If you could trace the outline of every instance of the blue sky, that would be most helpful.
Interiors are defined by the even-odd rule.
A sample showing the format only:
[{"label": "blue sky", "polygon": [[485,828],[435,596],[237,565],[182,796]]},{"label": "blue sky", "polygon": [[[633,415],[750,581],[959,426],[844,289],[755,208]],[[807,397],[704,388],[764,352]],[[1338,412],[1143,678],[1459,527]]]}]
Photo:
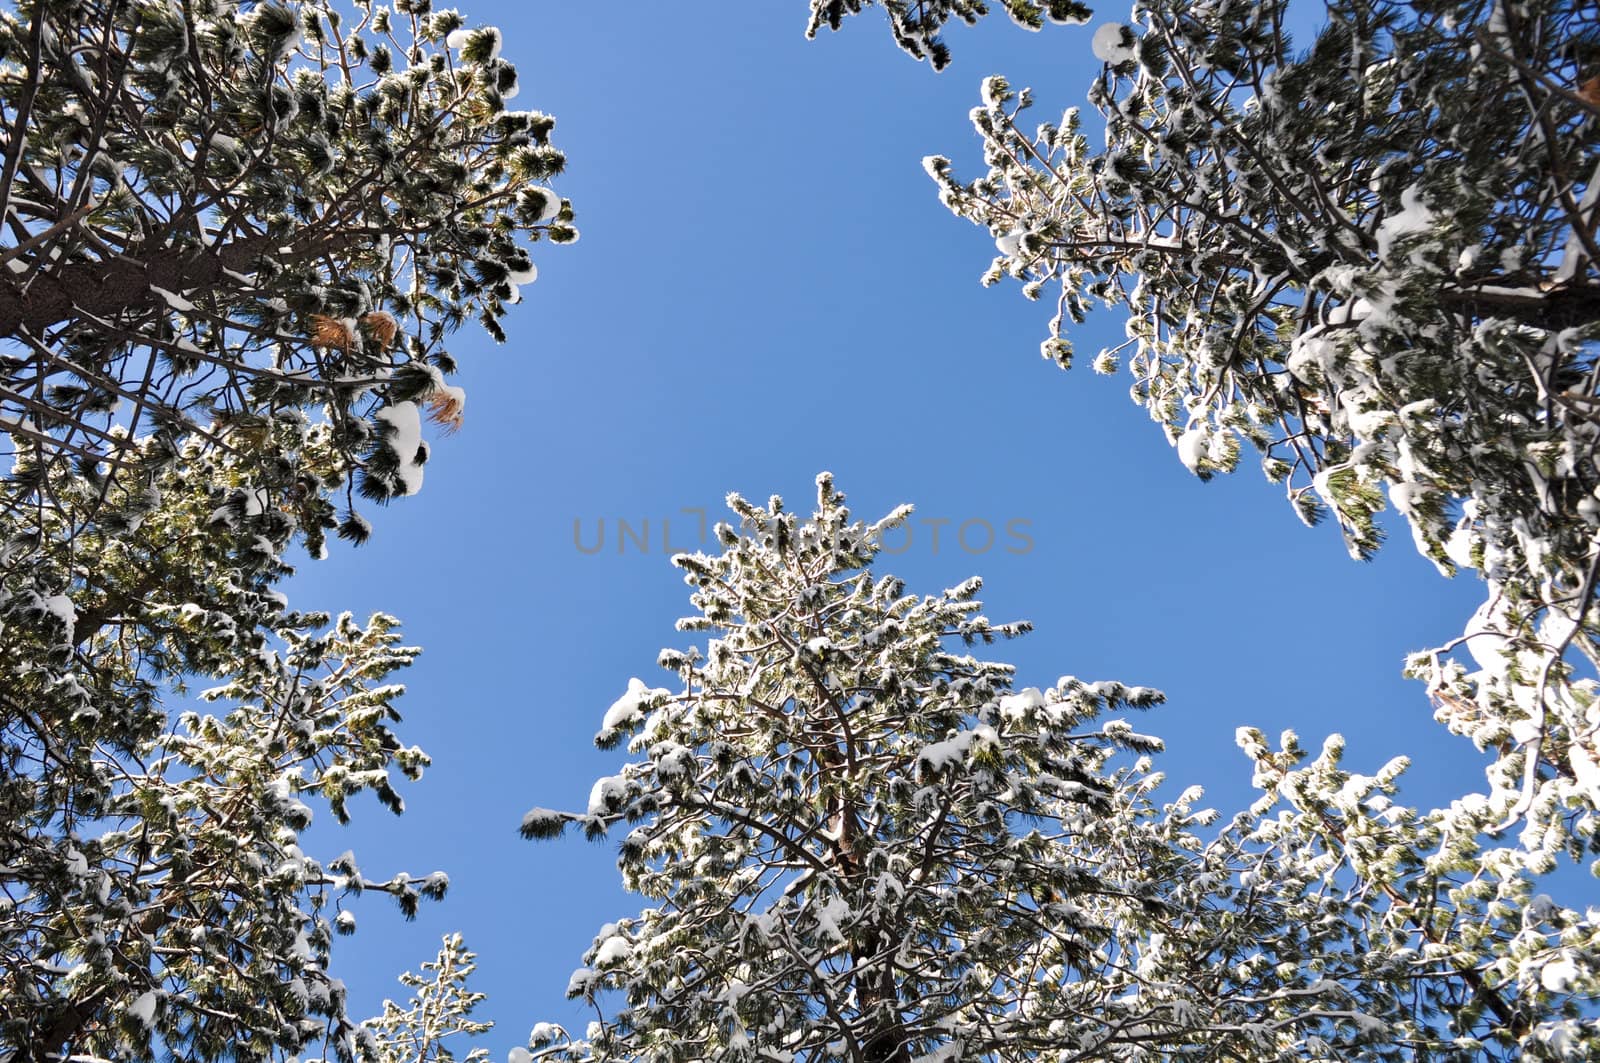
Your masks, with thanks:
[{"label": "blue sky", "polygon": [[[1138,723],[1169,742],[1162,764],[1175,786],[1199,782],[1225,813],[1248,802],[1248,763],[1232,744],[1237,725],[1296,729],[1311,748],[1335,729],[1349,738],[1348,764],[1368,772],[1399,752],[1412,756],[1405,800],[1428,806],[1482,785],[1472,748],[1433,723],[1421,686],[1398,676],[1404,653],[1453,638],[1480,599],[1473,577],[1445,581],[1415,554],[1402,527],[1375,563],[1351,563],[1331,527],[1307,531],[1253,467],[1204,485],[1187,473],[1119,378],[1058,370],[1037,356],[1048,312],[1008,287],[980,288],[993,241],[943,210],[919,164],[925,153],[947,154],[968,175],[979,166],[978,140],[965,118],[989,72],[1035,88],[1041,120],[1080,100],[1095,70],[1088,26],[1027,35],[1006,22],[950,32],[956,62],[940,76],[895,51],[876,11],[808,45],[800,1],[678,5],[460,1],[470,23],[500,25],[523,86],[513,106],[553,112],[582,238],[575,246],[534,248],[541,275],[509,317],[504,347],[468,331],[454,345],[469,398],[464,430],[435,442],[423,492],[374,514],[374,540],[304,566],[293,587],[296,606],[396,613],[425,654],[407,676],[402,737],[435,757],[399,820],[366,802],[348,829],[320,820],[308,844],[326,857],[354,847],[367,875],[448,870],[452,894],[408,925],[381,897],[357,904],[358,934],[339,941],[335,965],[363,1015],[400,991],[394,976],[432,956],[442,933],[458,929],[481,955],[482,1016],[500,1024],[480,1041],[498,1059],[540,1019],[582,1028],[588,1016],[562,992],[596,928],[642,907],[620,891],[610,844],[521,842],[515,831],[527,807],[583,808],[592,781],[623,761],[592,747],[601,716],[633,676],[665,684],[653,661],[687,607],[686,591],[660,544],[664,517],[675,549],[693,546],[697,507],[716,520],[726,491],[807,504],[816,472],[829,468],[864,517],[909,500],[919,508],[911,546],[882,566],[927,594],[979,573],[990,618],[1033,620],[1037,632],[992,653],[1019,666],[1019,685],[1048,685],[1063,673],[1161,687],[1170,701]],[[1074,337],[1083,363],[1122,322],[1102,314]],[[650,524],[651,549],[618,548],[616,520]],[[996,546],[980,553],[982,524],[970,526],[966,551],[952,537],[968,520],[996,527]],[[1007,553],[1006,522],[1025,521],[1032,549]],[[925,518],[946,519],[937,553]]]}]

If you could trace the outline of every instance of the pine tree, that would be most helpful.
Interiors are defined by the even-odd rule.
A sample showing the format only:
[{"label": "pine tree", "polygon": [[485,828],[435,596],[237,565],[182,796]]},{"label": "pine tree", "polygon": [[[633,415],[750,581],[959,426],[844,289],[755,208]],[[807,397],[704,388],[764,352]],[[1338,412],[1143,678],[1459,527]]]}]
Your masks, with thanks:
[{"label": "pine tree", "polygon": [[[990,13],[990,5],[982,0],[880,0],[896,45],[916,59],[929,61],[937,71],[950,63],[950,51],[940,35],[942,28],[953,19],[971,25]],[[1030,30],[1039,30],[1046,21],[1059,24],[1080,24],[1090,19],[1090,9],[1078,0],[999,0],[999,5],[1016,24]],[[812,39],[824,25],[837,32],[846,16],[856,14],[873,5],[873,0],[811,0],[807,36]]]},{"label": "pine tree", "polygon": [[[290,572],[280,557],[298,528],[292,513],[266,504],[233,456],[195,442],[148,487],[107,495],[102,523],[67,536],[47,518],[33,536],[15,535],[5,547],[8,562],[24,558],[5,585],[0,697],[0,999],[0,1055],[13,1061],[89,1056],[148,1060],[163,1048],[194,1059],[261,1059],[294,1052],[326,1035],[345,1060],[358,1047],[341,984],[326,974],[332,937],[355,928],[348,902],[363,891],[388,892],[409,915],[423,896],[442,896],[445,876],[365,878],[350,854],[319,861],[297,845],[317,802],[345,821],[349,797],[369,790],[396,813],[403,807],[391,775],[420,776],[428,757],[401,744],[393,730],[400,687],[388,679],[418,652],[400,644],[395,619],[378,614],[367,623],[294,611],[272,586]],[[330,428],[310,429],[281,417],[276,432],[326,469],[340,464]]]},{"label": "pine tree", "polygon": [[[401,983],[414,991],[404,1008],[390,1000],[385,1000],[382,1014],[363,1023],[361,1032],[375,1063],[452,1063],[456,1059],[448,1040],[463,1034],[470,1037],[489,1031],[493,1023],[471,1019],[471,1014],[486,995],[467,988],[467,982],[476,969],[476,954],[466,950],[460,934],[447,935],[435,960],[423,963],[421,974],[409,972],[399,978]],[[487,1049],[476,1048],[461,1057],[463,1063],[484,1063],[488,1057]]]},{"label": "pine tree", "polygon": [[604,717],[597,745],[626,745],[636,760],[595,783],[585,812],[529,811],[522,833],[547,839],[574,825],[593,838],[619,828],[623,883],[654,906],[601,928],[568,989],[598,1012],[581,1040],[541,1023],[526,1046],[530,1058],[581,1060],[1094,1060],[1235,1059],[1446,1060],[1579,1058],[1600,1048],[1592,1007],[1600,990],[1600,925],[1541,896],[1514,853],[1481,850],[1474,833],[1450,835],[1446,819],[1393,804],[1403,760],[1367,777],[1342,770],[1337,737],[1309,765],[1292,734],[1274,751],[1255,730],[1240,730],[1263,797],[1213,835],[1198,787],[1158,805],[1152,757],[1162,746],[1122,718],[1163,700],[1152,689],[1063,677],[1050,690],[1013,689],[1011,667],[974,656],[969,647],[1024,633],[1027,624],[994,625],[980,613],[977,579],[927,598],[870,569],[881,532],[906,518],[908,506],[871,525],[855,521],[826,474],[811,518],[729,497],[739,524],[717,526],[721,553],[677,556],[697,611],[678,626],[707,636],[704,646],[660,654],[680,687],[652,689],[636,678]]},{"label": "pine tree", "polygon": [[[463,395],[444,381],[455,365],[444,343],[469,317],[502,340],[501,317],[536,273],[523,242],[575,240],[570,206],[541,182],[561,172],[565,157],[548,142],[555,120],[538,112],[507,109],[519,82],[493,27],[468,28],[456,10],[432,12],[429,0],[400,0],[392,9],[356,0],[353,22],[332,6],[201,0],[188,4],[38,0],[0,18],[0,106],[8,119],[0,198],[8,226],[0,284],[0,422],[25,468],[11,478],[12,504],[49,503],[52,478],[79,460],[136,478],[151,461],[170,460],[190,437],[243,450],[279,411],[325,407],[361,492],[379,501],[417,490],[425,453],[416,433],[420,406],[445,423],[459,420]],[[165,444],[138,459],[134,439],[147,433]],[[359,539],[363,525],[349,520],[340,531]]]},{"label": "pine tree", "polygon": [[[1137,4],[1130,23],[1100,25],[1091,46],[1104,65],[1087,98],[1103,126],[1104,147],[1094,148],[1077,107],[1032,128],[1023,123],[1032,95],[992,76],[973,115],[988,172],[968,182],[938,155],[924,163],[952,211],[988,229],[999,250],[983,281],[1017,280],[1026,296],[1056,304],[1042,354],[1066,368],[1074,358],[1070,330],[1098,304],[1126,314],[1126,340],[1095,355],[1097,372],[1132,371],[1132,395],[1163,428],[1181,461],[1202,479],[1235,468],[1248,447],[1308,524],[1332,514],[1352,555],[1368,558],[1381,542],[1386,501],[1408,524],[1417,548],[1446,574],[1475,569],[1486,581],[1486,601],[1455,644],[1413,657],[1408,668],[1427,681],[1439,720],[1497,756],[1488,778],[1502,827],[1527,818],[1531,843],[1547,850],[1600,851],[1590,814],[1557,831],[1572,809],[1600,809],[1600,702],[1567,654],[1600,663],[1600,467],[1596,463],[1600,282],[1600,16],[1589,2],[1334,0],[1307,49],[1293,42],[1284,0],[1245,4],[1154,1]],[[1464,645],[1474,659],[1471,671],[1448,654]]]},{"label": "pine tree", "polygon": [[446,341],[470,317],[498,338],[501,316],[535,274],[525,244],[575,239],[570,206],[543,183],[562,169],[549,115],[506,109],[518,83],[497,31],[415,0],[384,7],[358,0],[349,20],[329,4],[36,0],[0,14],[0,208],[0,432],[10,440],[11,471],[0,482],[0,1060],[284,1058],[318,1043],[344,1061],[376,1044],[347,1014],[344,986],[326,973],[333,936],[355,929],[349,902],[364,891],[392,895],[406,915],[448,887],[444,874],[364,876],[352,855],[314,858],[298,846],[316,805],[343,822],[351,796],[367,791],[398,813],[395,775],[420,776],[428,757],[399,740],[392,674],[416,657],[385,614],[366,622],[293,610],[278,589],[298,548],[321,557],[330,531],[360,542],[370,527],[352,505],[356,492],[380,502],[418,490],[427,453],[421,420],[457,425],[464,401]]}]

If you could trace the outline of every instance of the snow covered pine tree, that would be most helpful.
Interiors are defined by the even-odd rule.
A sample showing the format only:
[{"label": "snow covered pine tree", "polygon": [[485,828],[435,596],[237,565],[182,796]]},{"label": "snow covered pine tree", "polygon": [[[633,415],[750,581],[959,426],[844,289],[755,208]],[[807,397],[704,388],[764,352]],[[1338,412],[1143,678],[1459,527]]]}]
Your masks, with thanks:
[{"label": "snow covered pine tree", "polygon": [[[881,0],[893,38],[902,49],[918,59],[927,59],[937,71],[950,62],[950,53],[939,32],[953,18],[970,25],[989,13],[989,5],[982,0]],[[1090,18],[1090,9],[1076,0],[998,0],[999,4],[1016,24],[1031,30],[1039,30],[1046,21],[1061,24],[1081,24]],[[824,24],[836,32],[846,16],[861,13],[874,0],[811,0],[807,36],[812,39]]]},{"label": "snow covered pine tree", "polygon": [[[467,989],[467,981],[476,969],[476,954],[466,950],[460,934],[447,935],[435,960],[422,964],[422,974],[407,972],[399,981],[414,992],[404,1008],[386,999],[382,1015],[366,1021],[363,1025],[370,1033],[375,1048],[374,1057],[384,1063],[451,1063],[456,1057],[450,1046],[450,1039],[462,1034],[469,1037],[489,1031],[494,1024],[469,1017],[486,995]],[[488,1057],[487,1049],[477,1048],[462,1057],[462,1063],[485,1063]]]},{"label": "snow covered pine tree", "polygon": [[[0,437],[13,461],[0,486],[0,1060],[284,1057],[323,1038],[340,1059],[381,1046],[346,1016],[344,989],[325,971],[332,935],[355,928],[343,900],[366,889],[391,893],[406,912],[447,886],[443,875],[365,879],[350,856],[318,862],[296,844],[318,798],[343,820],[349,795],[368,790],[399,812],[391,773],[420,774],[427,757],[398,741],[391,673],[414,657],[385,615],[366,623],[292,611],[277,590],[294,546],[320,556],[330,530],[359,541],[369,530],[350,500],[412,494],[422,482],[422,415],[458,422],[465,397],[448,383],[447,337],[471,316],[498,337],[500,316],[534,272],[523,242],[574,239],[570,207],[542,183],[562,168],[547,115],[505,109],[518,81],[493,28],[467,29],[460,14],[402,0],[389,9],[358,1],[349,20],[328,4],[39,0],[0,10]],[[220,711],[185,701],[192,681]]]},{"label": "snow covered pine tree", "polygon": [[932,598],[908,594],[899,580],[869,572],[881,531],[905,519],[909,506],[872,525],[855,522],[826,474],[811,518],[729,497],[739,526],[718,525],[722,553],[677,556],[698,611],[678,627],[709,634],[704,649],[664,650],[659,663],[680,677],[678,693],[635,681],[605,715],[596,744],[627,747],[640,758],[595,784],[584,813],[530,810],[522,833],[547,839],[576,824],[591,838],[627,823],[618,860],[626,885],[657,905],[601,929],[569,988],[598,1012],[583,1039],[541,1022],[516,1058],[575,1060],[847,1060],[851,1063],[975,1060],[1386,1060],[1593,1059],[1600,1048],[1596,967],[1600,935],[1595,919],[1534,896],[1520,864],[1391,801],[1403,760],[1367,777],[1342,770],[1337,737],[1309,765],[1292,734],[1274,751],[1256,731],[1240,730],[1263,797],[1208,839],[1197,787],[1160,806],[1149,757],[1161,744],[1108,713],[1158,704],[1155,690],[1063,677],[1052,689],[1011,691],[1013,669],[947,646],[1021,634],[1027,625],[992,625],[979,611],[977,579]]},{"label": "snow covered pine tree", "polygon": [[[1455,644],[1413,657],[1409,668],[1427,681],[1440,721],[1498,756],[1489,773],[1495,819],[1506,826],[1527,816],[1529,844],[1547,851],[1600,852],[1600,701],[1589,679],[1576,679],[1567,651],[1600,664],[1600,465],[1600,242],[1600,9],[1587,0],[1529,0],[1523,3],[1354,0],[1294,7],[1299,24],[1322,27],[1303,53],[1289,38],[1290,4],[1152,1],[1137,3],[1131,23],[1098,26],[1091,45],[1105,67],[1088,94],[1104,123],[1104,150],[1092,150],[1076,109],[1029,130],[1021,122],[1031,96],[991,77],[973,114],[989,172],[967,183],[942,156],[924,163],[950,209],[991,231],[999,252],[983,281],[1014,277],[1031,300],[1053,292],[1056,309],[1042,353],[1065,368],[1074,354],[1064,330],[1099,303],[1127,312],[1127,341],[1097,353],[1095,371],[1132,370],[1134,396],[1164,428],[1182,461],[1201,478],[1234,468],[1247,442],[1308,524],[1332,512],[1353,555],[1366,558],[1380,544],[1384,488],[1423,553],[1445,573],[1474,568],[1486,579],[1487,599]],[[1464,645],[1474,659],[1471,673],[1447,654]]]}]

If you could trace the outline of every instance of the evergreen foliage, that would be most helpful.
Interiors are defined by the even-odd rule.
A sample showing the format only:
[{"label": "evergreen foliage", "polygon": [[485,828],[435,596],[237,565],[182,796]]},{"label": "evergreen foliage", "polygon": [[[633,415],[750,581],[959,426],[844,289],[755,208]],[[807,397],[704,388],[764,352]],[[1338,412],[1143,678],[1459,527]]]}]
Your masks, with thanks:
[{"label": "evergreen foliage", "polygon": [[601,928],[568,989],[598,1012],[583,1039],[542,1023],[528,1043],[529,1056],[571,1060],[962,1060],[1449,1060],[1591,1058],[1600,1048],[1595,964],[1600,934],[1593,917],[1537,896],[1518,852],[1485,849],[1451,819],[1394,804],[1403,759],[1368,777],[1344,770],[1337,735],[1310,761],[1291,733],[1275,750],[1252,728],[1239,731],[1262,797],[1218,832],[1197,788],[1158,804],[1160,741],[1137,731],[1124,717],[1163,700],[1151,689],[1064,677],[1048,690],[1013,690],[1011,667],[973,655],[973,647],[1025,632],[1027,624],[995,625],[981,614],[975,579],[933,597],[910,594],[898,579],[870,571],[881,532],[907,518],[909,506],[872,525],[855,521],[826,474],[811,518],[729,496],[738,523],[717,526],[721,553],[678,555],[696,610],[678,628],[706,635],[704,646],[661,652],[676,689],[651,689],[637,679],[604,716],[597,745],[626,746],[635,759],[595,784],[585,812],[530,811],[522,832],[541,839],[575,826],[593,838],[619,828],[623,883],[653,906]]},{"label": "evergreen foliage", "polygon": [[[810,518],[734,496],[717,553],[679,555],[705,645],[661,654],[675,690],[634,682],[605,715],[596,743],[634,758],[595,785],[584,812],[530,811],[525,837],[619,832],[623,881],[652,907],[600,930],[569,987],[598,1014],[582,1039],[540,1023],[510,1063],[545,1059],[938,1061],[962,1059],[1512,1060],[1600,1058],[1600,923],[1536,892],[1558,857],[1600,853],[1600,704],[1568,656],[1600,663],[1600,416],[1600,18],[1589,3],[1336,0],[1307,51],[1290,41],[1285,3],[1147,1],[1093,35],[1105,148],[1092,149],[1075,113],[1025,132],[1028,94],[990,77],[974,115],[989,172],[966,182],[943,157],[926,163],[945,203],[997,239],[988,284],[1010,277],[1057,307],[1044,355],[1070,364],[1069,327],[1099,303],[1128,315],[1128,342],[1098,353],[1097,370],[1131,367],[1135,393],[1197,476],[1232,470],[1248,442],[1307,523],[1332,513],[1356,557],[1379,547],[1384,492],[1441,571],[1477,570],[1489,597],[1458,643],[1413,658],[1445,723],[1495,754],[1489,793],[1426,812],[1397,803],[1403,759],[1367,776],[1345,769],[1337,735],[1312,757],[1293,735],[1238,731],[1261,797],[1231,819],[1161,789],[1160,742],[1124,719],[1162,701],[1151,689],[1064,677],[1048,689],[1014,689],[1012,669],[977,648],[1027,631],[982,616],[976,580],[927,598],[872,570],[880,535],[910,513],[857,522],[825,474]],[[299,848],[317,804],[342,823],[360,792],[401,812],[396,776],[419,777],[429,758],[399,739],[395,673],[415,659],[393,620],[298,612],[279,591],[290,550],[371,533],[355,496],[382,503],[420,490],[428,451],[423,421],[456,428],[465,410],[448,338],[470,320],[500,340],[502,316],[536,274],[527,244],[576,240],[571,206],[547,186],[564,166],[547,114],[507,109],[518,83],[497,31],[420,0],[354,4],[32,0],[0,15],[0,427],[13,467],[0,483],[0,1061],[330,1058],[395,1063],[453,1060],[456,1035],[480,1033],[471,953],[453,936],[378,1018],[354,1022],[329,957],[362,892],[387,893],[407,916],[449,886],[443,873],[366,878],[352,853],[322,860]],[[895,41],[938,69],[950,61],[940,30],[990,13],[980,0],[883,1]],[[1089,16],[1075,0],[1000,0],[1026,29]],[[871,0],[812,0],[809,33],[861,12]]]},{"label": "evergreen foliage", "polygon": [[[265,1059],[331,1032],[346,1057],[355,1044],[341,986],[325,972],[333,934],[354,927],[343,905],[362,890],[387,891],[410,913],[421,895],[443,895],[445,877],[365,879],[349,855],[320,862],[297,846],[319,800],[343,821],[349,797],[370,790],[395,812],[402,808],[390,774],[420,775],[428,758],[395,736],[397,686],[389,678],[418,652],[400,645],[395,619],[380,615],[367,622],[294,612],[272,586],[290,571],[280,557],[298,528],[291,514],[263,504],[247,463],[195,441],[138,492],[111,489],[103,512],[121,517],[67,532],[50,509],[33,535],[15,534],[6,547],[5,624],[1,632],[4,779],[0,794],[0,996],[0,1045],[12,1060],[44,1060],[63,1050],[112,1058],[147,1059],[162,1045],[189,1058]],[[275,428],[318,469],[340,461],[327,425],[315,431],[280,415]]]},{"label": "evergreen foliage", "polygon": [[[443,380],[455,368],[444,342],[470,318],[499,340],[501,316],[535,274],[524,242],[575,240],[570,206],[541,183],[563,170],[564,156],[548,141],[555,121],[540,112],[507,110],[518,80],[493,27],[467,28],[460,13],[409,0],[389,9],[358,0],[351,20],[332,6],[199,0],[186,4],[38,0],[0,18],[0,101],[11,129],[0,174],[0,204],[11,221],[0,284],[0,332],[9,348],[0,359],[0,416],[20,462],[7,491],[21,502],[48,500],[63,467],[82,461],[137,477],[154,461],[173,460],[188,437],[244,451],[280,410],[322,409],[363,493],[379,501],[417,489],[422,458],[411,430],[421,404],[445,422],[459,418],[462,395]],[[134,442],[147,433],[162,443],[148,453]],[[318,512],[315,527],[333,528],[331,515]]]},{"label": "evergreen foliage", "polygon": [[[363,1033],[369,1035],[374,1058],[381,1063],[453,1063],[456,1057],[448,1040],[459,1035],[474,1036],[491,1030],[493,1023],[471,1019],[472,1012],[486,995],[468,989],[465,984],[476,968],[476,954],[466,949],[460,934],[447,935],[435,960],[422,964],[422,974],[407,972],[399,981],[414,991],[404,1007],[386,999],[382,1014],[363,1023]],[[484,1063],[488,1058],[487,1049],[477,1048],[460,1057],[463,1063]]]},{"label": "evergreen foliage", "polygon": [[[1303,49],[1290,36],[1287,2],[1137,3],[1129,23],[1099,26],[1092,47],[1104,65],[1087,98],[1103,122],[1103,146],[1093,145],[1076,108],[1033,127],[1024,123],[1032,95],[991,76],[972,115],[988,170],[970,181],[938,155],[925,162],[949,209],[989,230],[999,250],[983,281],[1017,280],[1025,296],[1055,304],[1042,354],[1066,368],[1074,358],[1070,329],[1099,304],[1127,315],[1126,340],[1095,355],[1097,372],[1131,371],[1133,396],[1162,427],[1184,465],[1202,478],[1233,469],[1250,449],[1307,524],[1332,515],[1352,556],[1368,558],[1383,539],[1378,514],[1388,503],[1408,524],[1417,548],[1446,574],[1473,569],[1486,581],[1486,601],[1456,642],[1412,657],[1409,670],[1426,680],[1439,721],[1496,756],[1488,781],[1501,826],[1525,821],[1535,849],[1600,852],[1600,708],[1589,676],[1600,659],[1600,467],[1596,464],[1600,366],[1600,13],[1583,1],[1335,0]],[[1316,25],[1303,5],[1294,6],[1299,25]],[[1465,647],[1473,668],[1449,655]]]},{"label": "evergreen foliage", "polygon": [[[953,19],[971,25],[990,13],[990,5],[982,0],[880,0],[897,46],[915,58],[928,60],[937,71],[950,63],[950,51],[940,35],[942,28]],[[998,4],[1017,25],[1037,32],[1047,21],[1060,24],[1081,24],[1090,18],[1091,10],[1078,0],[998,0]],[[824,25],[837,32],[846,16],[858,14],[873,4],[873,0],[811,0],[807,36],[812,39]]]},{"label": "evergreen foliage", "polygon": [[[351,501],[415,493],[427,458],[421,420],[458,425],[465,395],[449,383],[448,336],[472,318],[498,339],[502,314],[534,274],[527,243],[576,239],[570,206],[544,184],[563,168],[547,114],[506,109],[518,83],[495,30],[418,0],[382,6],[135,0],[35,0],[0,12],[0,266],[0,442],[9,440],[10,471],[0,482],[0,1061],[289,1058],[320,1041],[338,1059],[393,1052],[398,1026],[358,1027],[327,967],[333,936],[355,929],[347,903],[362,891],[390,894],[407,916],[448,887],[443,874],[365,877],[351,854],[319,860],[298,847],[316,805],[345,821],[351,796],[367,791],[399,813],[396,774],[417,778],[429,760],[398,738],[394,672],[415,658],[388,615],[366,621],[295,611],[279,591],[293,547],[321,557],[330,531],[360,542],[370,529]],[[441,964],[470,966],[457,945]]]}]

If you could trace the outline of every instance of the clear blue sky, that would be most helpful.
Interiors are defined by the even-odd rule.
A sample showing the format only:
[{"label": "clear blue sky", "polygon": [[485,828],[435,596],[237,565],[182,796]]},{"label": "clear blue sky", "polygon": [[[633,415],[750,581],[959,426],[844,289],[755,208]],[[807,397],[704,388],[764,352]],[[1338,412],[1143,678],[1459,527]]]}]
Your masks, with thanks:
[{"label": "clear blue sky", "polygon": [[[1020,685],[1049,685],[1062,673],[1162,687],[1171,700],[1138,724],[1169,742],[1163,765],[1176,786],[1199,782],[1225,813],[1248,802],[1248,763],[1232,744],[1237,725],[1296,729],[1312,749],[1333,729],[1349,738],[1348,764],[1368,772],[1399,752],[1414,757],[1406,801],[1428,806],[1482,785],[1472,748],[1434,724],[1421,685],[1399,678],[1403,654],[1456,636],[1480,598],[1474,578],[1445,581],[1415,554],[1403,527],[1374,564],[1349,562],[1332,527],[1306,530],[1253,467],[1206,485],[1190,476],[1118,378],[1061,372],[1037,357],[1048,308],[1024,302],[1013,286],[979,287],[993,242],[939,206],[919,159],[945,153],[968,175],[980,164],[967,114],[987,73],[1036,87],[1041,121],[1080,100],[1095,70],[1088,26],[1025,34],[998,15],[980,30],[953,29],[954,65],[941,76],[895,51],[876,11],[808,45],[801,0],[683,5],[460,1],[470,23],[500,25],[523,86],[513,106],[555,113],[582,241],[534,250],[541,276],[510,315],[505,347],[468,331],[455,344],[469,398],[464,431],[435,442],[423,492],[375,514],[373,542],[303,566],[293,592],[297,606],[394,612],[426,653],[408,675],[402,735],[436,760],[396,820],[368,801],[344,830],[323,813],[307,845],[324,858],[354,847],[367,875],[448,870],[452,893],[408,925],[382,897],[357,903],[358,934],[338,941],[335,970],[351,984],[356,1014],[373,1014],[401,971],[431,957],[442,933],[459,928],[483,959],[477,983],[499,1028],[480,1040],[498,1060],[541,1019],[582,1029],[589,1016],[562,993],[595,929],[642,906],[620,891],[611,844],[521,842],[515,829],[531,805],[582,809],[592,781],[623,761],[592,747],[601,716],[632,676],[665,684],[653,661],[687,608],[686,591],[661,546],[661,519],[672,519],[673,547],[692,546],[696,506],[715,519],[728,490],[807,503],[816,471],[829,468],[864,517],[910,500],[923,518],[948,518],[937,554],[922,522],[909,549],[883,566],[927,594],[979,573],[990,618],[1033,620],[1037,633],[993,651],[1018,665]],[[956,524],[985,520],[1002,532],[992,550],[968,553],[951,541]],[[651,551],[617,550],[616,519],[650,523]],[[1083,363],[1122,322],[1103,315],[1076,336]],[[1007,554],[1004,524],[1027,520],[1032,550]],[[605,519],[605,549],[589,556],[574,547],[574,520],[590,546]]]}]

